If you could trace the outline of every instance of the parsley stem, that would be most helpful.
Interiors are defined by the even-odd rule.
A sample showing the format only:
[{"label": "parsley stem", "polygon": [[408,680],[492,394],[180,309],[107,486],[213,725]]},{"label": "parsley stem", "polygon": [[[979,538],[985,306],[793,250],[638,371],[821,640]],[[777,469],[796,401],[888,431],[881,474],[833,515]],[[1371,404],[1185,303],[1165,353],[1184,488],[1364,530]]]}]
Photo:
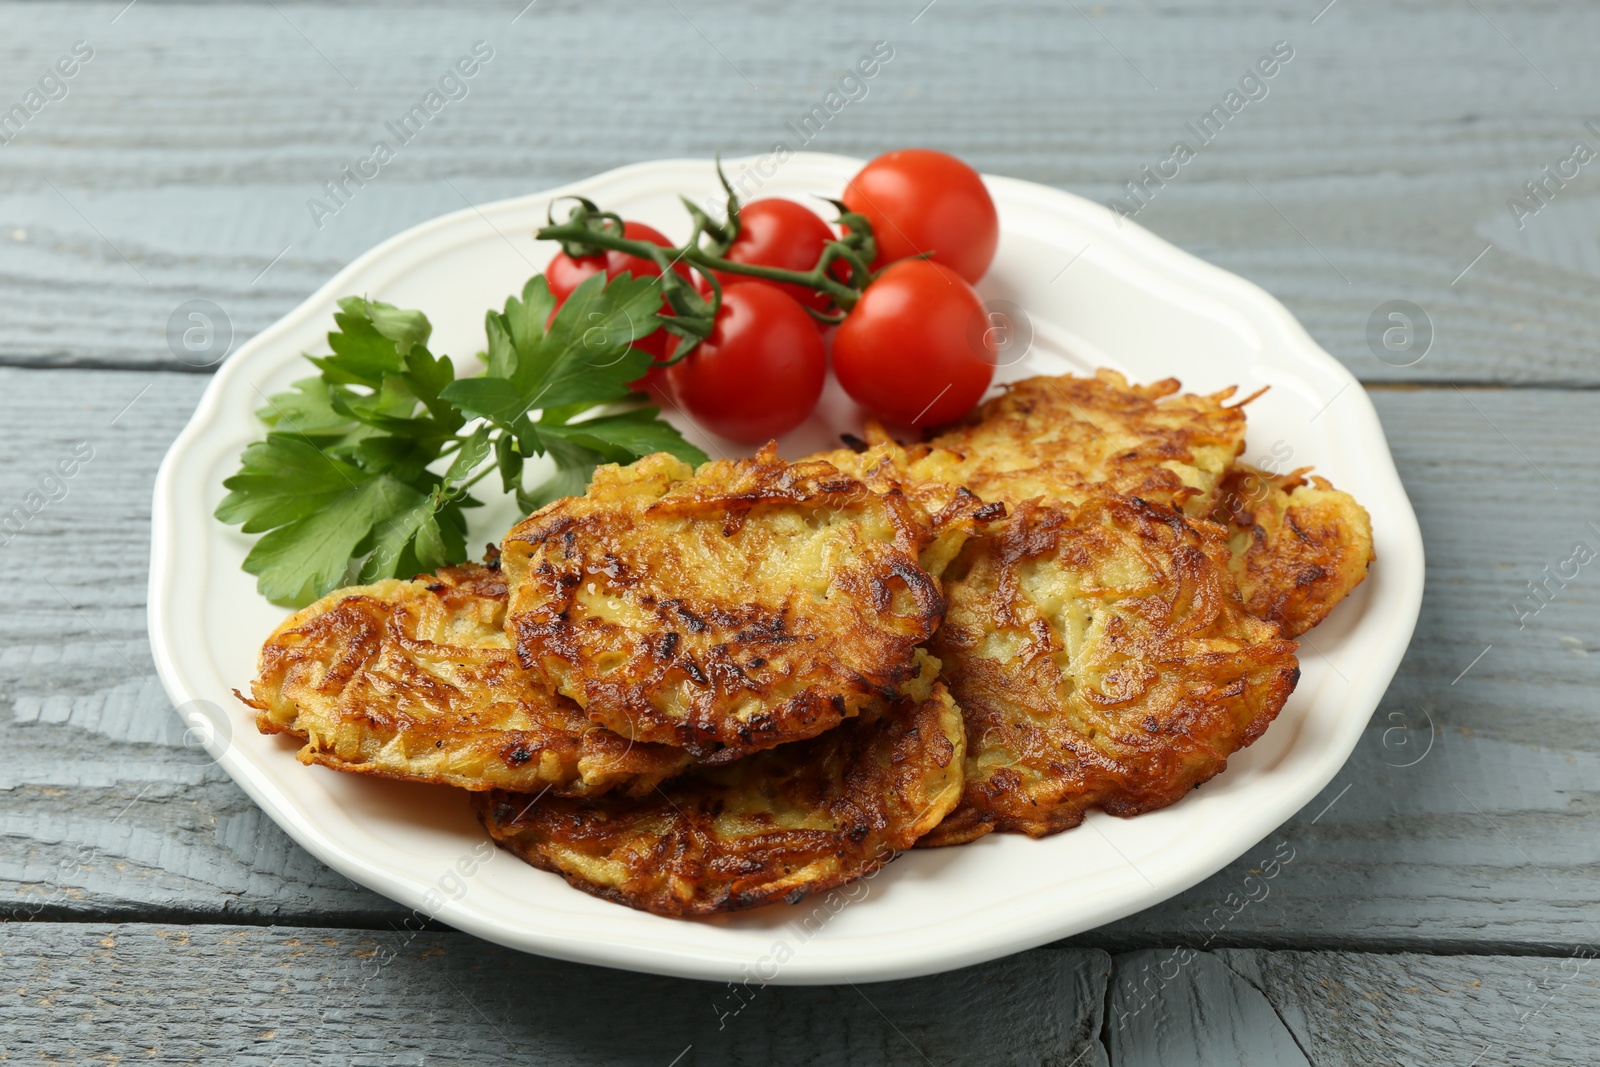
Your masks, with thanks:
[{"label": "parsley stem", "polygon": [[[453,485],[445,484],[441,486],[444,498],[448,500],[455,500],[464,497],[469,490],[489,474],[499,469],[499,463],[490,461],[485,467],[466,481]],[[464,439],[456,437],[456,441],[464,443]]]},{"label": "parsley stem", "polygon": [[475,475],[458,487],[463,492],[471,488],[488,475],[498,469],[498,464],[491,462]]}]

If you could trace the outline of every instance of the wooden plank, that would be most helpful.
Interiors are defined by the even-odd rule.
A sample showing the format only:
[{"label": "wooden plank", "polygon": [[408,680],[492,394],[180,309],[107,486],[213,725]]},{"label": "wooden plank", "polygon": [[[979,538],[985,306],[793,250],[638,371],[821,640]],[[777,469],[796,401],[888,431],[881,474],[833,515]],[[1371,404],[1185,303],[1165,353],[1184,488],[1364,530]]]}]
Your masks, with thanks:
[{"label": "wooden plank", "polygon": [[[1427,602],[1402,672],[1347,767],[1316,801],[1255,850],[1185,894],[1078,940],[1119,949],[1160,945],[1438,948],[1456,952],[1600,945],[1591,917],[1594,873],[1600,861],[1593,783],[1600,778],[1592,695],[1600,645],[1593,628],[1600,592],[1590,567],[1520,629],[1512,605],[1546,564],[1557,565],[1580,538],[1600,549],[1593,456],[1600,438],[1587,394],[1512,390],[1400,390],[1375,393],[1430,546]],[[29,918],[181,918],[361,925],[400,921],[403,910],[345,882],[300,851],[215,769],[190,759],[153,675],[143,629],[149,494],[159,454],[187,417],[203,382],[193,375],[0,370],[0,449],[18,458],[0,473],[0,512],[21,499],[42,471],[84,439],[96,448],[60,500],[44,509],[0,551],[0,570],[14,601],[0,619],[0,740],[12,756],[0,766],[1,810],[0,893],[8,911]],[[1238,908],[1241,895],[1259,896],[1245,880],[1280,844],[1293,851],[1264,898]]]},{"label": "wooden plank", "polygon": [[1227,951],[1215,954],[1217,961],[1268,1001],[1307,1058],[1320,1067],[1367,1067],[1377,1064],[1453,1067],[1468,1064],[1554,1065],[1586,1062],[1593,1058],[1593,1036],[1600,1027],[1600,979],[1593,959],[1585,956],[1515,957],[1388,955],[1289,952]]},{"label": "wooden plank", "polygon": [[912,981],[813,988],[719,984],[661,978],[539,959],[453,933],[275,928],[12,924],[0,938],[0,1012],[6,1020],[0,1043],[11,1060],[85,1062],[101,1056],[155,1063],[225,1062],[239,1064],[334,1062],[359,1064],[500,1063],[581,1065],[804,1064],[1049,1063],[1106,1066],[1100,1035],[1109,958],[1097,951],[1036,951],[988,965]]},{"label": "wooden plank", "polygon": [[1408,1067],[1459,1067],[1466,1064],[1562,1064],[1583,1062],[1600,1019],[1600,983],[1591,957],[1433,956],[1231,950],[1216,952],[1164,949],[1121,954],[1113,959],[1105,1035],[1111,1063],[1119,1067],[1142,1067],[1176,1063],[1223,1066],[1316,1064],[1320,1067],[1369,1067],[1376,1064],[1404,1064]]},{"label": "wooden plank", "polygon": [[1137,951],[1115,957],[1107,1002],[1105,1035],[1110,1061],[1118,1067],[1160,1067],[1178,1062],[1203,1067],[1267,1067],[1310,1067],[1310,1062],[1266,996],[1229,967],[1215,954],[1184,948]]},{"label": "wooden plank", "polygon": [[546,1064],[975,1063],[1282,1065],[1371,1065],[1554,1064],[1579,1062],[1600,1019],[1600,987],[1591,958],[1559,957],[1160,950],[1109,957],[1098,951],[1041,950],[941,976],[858,987],[740,987],[653,977],[539,959],[454,933],[429,931],[39,923],[7,925],[0,937],[0,1009],[6,1020],[0,1048],[13,1062],[86,1061],[100,1056],[156,1062],[421,1064],[435,1061]]},{"label": "wooden plank", "polygon": [[[222,305],[241,339],[275,320],[353,256],[405,227],[466,204],[530,191],[644,158],[767,151],[816,105],[875,40],[891,41],[895,58],[805,146],[865,156],[907,142],[945,146],[989,170],[1045,182],[1106,202],[1187,137],[1200,151],[1149,198],[1136,221],[1279,294],[1328,348],[1366,380],[1600,383],[1600,203],[1589,164],[1516,219],[1507,203],[1570,156],[1576,140],[1600,147],[1586,104],[1600,87],[1589,44],[1600,35],[1600,8],[1429,0],[1401,5],[1323,4],[1292,0],[1261,6],[1194,0],[1150,12],[1142,5],[959,5],[871,8],[842,1],[751,7],[728,0],[662,5],[540,3],[514,19],[516,4],[380,9],[369,5],[139,4],[113,21],[102,5],[4,2],[0,60],[14,73],[8,104],[77,40],[90,40],[96,57],[7,145],[0,180],[0,282],[8,296],[0,359],[15,364],[178,368],[165,328],[177,305],[201,297]],[[472,83],[319,229],[307,205],[480,38],[497,50]],[[1367,335],[1375,308],[1401,298],[1426,310],[1437,338],[1425,359],[1375,354]],[[1295,57],[1207,144],[1190,130],[1278,40],[1289,41]],[[599,26],[640,90],[617,95],[594,82],[589,66]]]}]

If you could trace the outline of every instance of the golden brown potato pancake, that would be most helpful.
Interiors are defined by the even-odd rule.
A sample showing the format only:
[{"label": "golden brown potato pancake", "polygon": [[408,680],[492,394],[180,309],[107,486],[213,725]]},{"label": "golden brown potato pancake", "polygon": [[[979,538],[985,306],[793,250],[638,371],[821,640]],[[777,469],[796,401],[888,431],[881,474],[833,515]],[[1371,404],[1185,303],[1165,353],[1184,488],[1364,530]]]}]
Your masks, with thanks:
[{"label": "golden brown potato pancake", "polygon": [[1189,515],[1208,515],[1232,530],[1233,570],[1251,614],[1280,623],[1287,636],[1297,636],[1318,623],[1362,580],[1373,557],[1370,519],[1353,498],[1303,470],[1279,477],[1233,461],[1243,448],[1246,401],[1228,405],[1232,390],[1206,396],[1175,394],[1180,385],[1171,379],[1145,386],[1131,385],[1114,371],[1100,370],[1094,378],[1042,377],[1023,380],[926,444],[898,447],[881,427],[869,422],[859,446],[871,458],[885,453],[908,494],[941,500],[948,485],[965,485],[985,499],[1015,504],[1030,498],[1070,505],[1106,490],[1180,507]]},{"label": "golden brown potato pancake", "polygon": [[806,461],[823,461],[856,478],[878,493],[901,491],[928,515],[933,535],[920,554],[919,561],[935,577],[941,576],[946,566],[976,529],[1005,515],[1004,503],[985,503],[966,487],[944,479],[955,471],[959,455],[918,445],[909,450],[893,440],[877,422],[869,422],[866,429],[872,443],[851,437],[853,447],[813,454]]},{"label": "golden brown potato pancake", "polygon": [[920,695],[874,706],[816,738],[763,751],[722,767],[701,769],[662,785],[653,795],[637,800],[609,797],[575,800],[495,792],[474,798],[481,817],[495,840],[533,865],[562,875],[570,884],[592,894],[661,915],[686,916],[751,908],[833,888],[878,869],[940,822],[961,796],[964,739],[960,713],[943,685],[929,684],[936,665],[929,663]]},{"label": "golden brown potato pancake", "polygon": [[1040,376],[1008,384],[1004,393],[984,403],[961,422],[929,439],[930,450],[944,449],[960,457],[960,462],[942,472],[943,479],[965,485],[983,499],[1013,504],[1032,498],[1073,505],[1101,489],[1177,507],[1192,515],[1207,516],[1215,505],[1217,483],[1243,448],[1245,433],[1244,402],[1227,405],[1235,391],[1232,387],[1210,395],[1179,394],[1180,383],[1173,378],[1135,386],[1114,370],[1100,369],[1094,377]]},{"label": "golden brown potato pancake", "polygon": [[1169,805],[1225,767],[1228,755],[1257,739],[1280,710],[1299,677],[1294,642],[1279,639],[1277,626],[1246,614],[1228,569],[1228,546],[1222,528],[1133,498],[1104,495],[1070,508],[1025,501],[1008,519],[968,543],[947,573],[948,616],[931,644],[967,723],[966,785],[962,803],[923,844],[958,845],[996,829],[1042,836],[1077,826],[1091,806],[1128,817]]},{"label": "golden brown potato pancake", "polygon": [[446,784],[473,790],[501,788],[580,795],[611,790],[644,791],[690,764],[689,756],[675,748],[632,742],[590,722],[581,709],[520,668],[504,628],[506,585],[499,569],[471,563],[409,581],[394,580],[338,591],[298,612],[279,626],[263,647],[249,705],[257,709],[257,727],[264,733],[288,733],[307,741],[299,756],[302,762],[396,779]]},{"label": "golden brown potato pancake", "polygon": [[517,525],[505,538],[503,556],[512,590],[507,624],[522,662],[580,704],[591,718],[626,737],[681,746],[702,759],[718,762],[822,733],[916,676],[915,649],[934,631],[945,608],[939,584],[918,562],[932,535],[928,517],[895,488],[880,494],[824,461],[785,462],[770,446],[750,460],[708,462],[697,471],[667,454],[652,455],[626,467],[599,467],[585,496],[558,500]]},{"label": "golden brown potato pancake", "polygon": [[1213,519],[1230,527],[1231,567],[1250,613],[1279,623],[1287,636],[1298,636],[1316,625],[1364,579],[1374,556],[1370,516],[1360,504],[1319,476],[1306,477],[1306,469],[1277,476],[1240,463],[1225,475]]},{"label": "golden brown potato pancake", "polygon": [[865,426],[865,439],[843,435],[849,447],[822,452],[806,457],[806,461],[823,461],[862,481],[878,493],[900,488],[938,522],[936,517],[961,499],[964,487],[954,476],[960,473],[961,456],[919,444],[907,446],[893,439],[879,423],[870,419]]}]

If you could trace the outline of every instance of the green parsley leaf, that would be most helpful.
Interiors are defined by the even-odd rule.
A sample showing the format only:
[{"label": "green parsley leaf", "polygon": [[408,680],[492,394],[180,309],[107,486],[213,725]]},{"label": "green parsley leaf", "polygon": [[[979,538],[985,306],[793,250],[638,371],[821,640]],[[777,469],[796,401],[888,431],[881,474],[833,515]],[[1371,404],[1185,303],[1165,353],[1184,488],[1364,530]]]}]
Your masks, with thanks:
[{"label": "green parsley leaf", "polygon": [[339,300],[340,311],[333,316],[340,330],[327,336],[334,353],[332,357],[309,357],[329,381],[336,384],[357,384],[379,388],[385,373],[398,373],[404,369],[404,357],[417,345],[424,344],[431,334],[431,326],[422,312],[399,309],[391,305],[354,297]]},{"label": "green parsley leaf", "polygon": [[393,512],[373,529],[373,546],[357,577],[361,583],[370,583],[385,577],[410,576],[434,570],[451,562],[444,531],[438,522],[439,500],[433,496],[424,496]]},{"label": "green parsley leaf", "polygon": [[638,457],[656,452],[668,452],[693,465],[704,463],[708,458],[703,451],[685,441],[675,429],[658,418],[658,408],[643,407],[615,415],[608,415],[571,423],[553,425],[540,422],[535,425],[541,439],[548,442],[554,436],[606,456],[607,461],[627,463]]},{"label": "green parsley leaf", "polygon": [[[706,458],[649,408],[616,411],[651,361],[631,343],[659,327],[660,280],[596,276],[580,285],[557,312],[546,281],[537,275],[499,311],[486,314],[486,375],[457,381],[452,362],[427,350],[431,326],[423,313],[357,297],[342,299],[328,341],[332,356],[307,357],[321,373],[271,397],[257,414],[270,429],[265,439],[246,448],[215,515],[249,534],[262,534],[243,564],[269,599],[301,605],[350,581],[412,576],[466,559],[466,508],[480,506],[468,491],[497,469],[503,488],[529,510],[584,490],[597,463],[626,462],[662,449],[695,463]],[[557,473],[529,492],[522,484],[525,458],[542,454],[552,457]],[[484,420],[465,433],[469,418]]]},{"label": "green parsley leaf", "polygon": [[495,438],[494,445],[497,466],[501,473],[503,491],[508,493],[520,490],[524,458],[518,449],[515,437],[509,434],[504,434]]},{"label": "green parsley leaf", "polygon": [[268,398],[267,404],[255,413],[268,427],[277,427],[304,436],[341,436],[357,429],[357,424],[349,415],[333,408],[334,387],[321,376],[297,380],[291,390],[274,394]]},{"label": "green parsley leaf", "polygon": [[338,303],[347,314],[364,316],[379,334],[393,342],[397,353],[404,358],[414,346],[425,345],[431,335],[431,323],[421,311],[397,308],[388,304],[351,297],[343,299]]},{"label": "green parsley leaf", "polygon": [[444,477],[446,484],[463,484],[469,476],[489,455],[491,448],[491,426],[486,423],[480,425],[470,436],[463,440],[462,444]]},{"label": "green parsley leaf", "polygon": [[653,277],[620,277],[608,283],[598,273],[585,280],[562,305],[545,336],[532,352],[524,354],[512,379],[532,402],[547,409],[584,402],[595,404],[621,399],[632,393],[631,383],[648,371],[652,357],[631,345],[660,327],[661,282]]},{"label": "green parsley leaf", "polygon": [[503,321],[512,344],[518,351],[530,351],[546,334],[546,325],[556,308],[556,301],[543,275],[536,275],[525,285],[520,302],[515,298],[508,298],[503,315]]},{"label": "green parsley leaf", "polygon": [[445,397],[469,415],[484,418],[504,427],[511,427],[527,410],[527,404],[520,392],[512,382],[505,378],[485,377],[457,381],[445,390]]},{"label": "green parsley leaf", "polygon": [[630,383],[643,376],[652,358],[631,344],[658,328],[661,293],[659,279],[620,277],[608,283],[603,274],[593,275],[577,287],[558,311],[547,332],[543,325],[552,302],[542,277],[524,287],[524,299],[509,298],[502,313],[490,312],[486,319],[488,373],[481,382],[508,382],[512,388],[457,382],[443,390],[443,398],[510,428],[517,415],[533,410],[583,404],[589,406],[626,398],[632,391]]},{"label": "green parsley leaf", "polygon": [[373,476],[362,473],[361,480],[347,484],[342,492],[322,497],[319,508],[271,530],[258,541],[244,561],[244,570],[258,576],[258,590],[269,599],[300,606],[341,585],[356,551],[380,523],[406,523],[405,513],[429,502],[427,496],[386,475]]},{"label": "green parsley leaf", "polygon": [[266,440],[249,445],[241,456],[241,470],[223,483],[230,491],[217,508],[215,516],[225,523],[241,523],[243,533],[256,533],[292,522],[327,508],[369,476],[363,469],[329,456],[304,437],[270,432]]}]

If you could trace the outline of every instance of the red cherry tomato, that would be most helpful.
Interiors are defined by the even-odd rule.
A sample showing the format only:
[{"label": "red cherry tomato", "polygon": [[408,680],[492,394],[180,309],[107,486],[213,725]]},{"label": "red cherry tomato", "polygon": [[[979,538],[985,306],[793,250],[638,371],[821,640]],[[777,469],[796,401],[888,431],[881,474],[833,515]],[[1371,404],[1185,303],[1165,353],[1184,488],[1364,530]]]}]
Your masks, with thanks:
[{"label": "red cherry tomato", "polygon": [[[615,251],[574,258],[561,251],[554,257],[544,272],[558,309],[576,288],[589,277],[603,270],[609,281],[626,272],[635,277],[658,277],[662,271],[653,260]],[[631,240],[646,241],[662,247],[672,247],[670,240],[654,228],[640,222],[624,221],[623,236]],[[650,354],[656,362],[664,361],[671,337],[665,330],[659,330],[634,342],[635,347]],[[634,386],[641,388],[658,381],[659,372],[653,369]],[[672,269],[687,280],[691,275],[686,265],[679,263]],[[667,305],[664,300],[661,308],[666,309]]]},{"label": "red cherry tomato", "polygon": [[971,284],[978,282],[990,265],[998,243],[999,227],[995,206],[977,171],[952,155],[927,149],[905,149],[886,153],[869,162],[847,185],[841,200],[853,211],[870,219],[878,250],[873,269],[900,259],[931,251],[933,260],[950,268]]},{"label": "red cherry tomato", "polygon": [[579,257],[570,256],[564,250],[557,253],[544,270],[544,275],[551,292],[559,307],[581,283],[591,276],[604,270],[606,265],[606,257],[604,253]]},{"label": "red cherry tomato", "polygon": [[823,342],[814,322],[797,301],[773,285],[744,283],[727,286],[711,336],[666,372],[674,395],[698,424],[713,433],[741,442],[760,443],[776,437],[799,425],[813,412],[822,391],[827,370]]},{"label": "red cherry tomato", "polygon": [[[770,198],[751,201],[740,208],[741,231],[724,256],[732,262],[809,272],[818,264],[827,243],[835,238],[833,230],[821,217],[801,204],[788,200]],[[774,285],[804,305],[822,311],[829,307],[828,297],[798,285],[768,282],[740,275],[716,272],[717,279],[725,286],[738,282]]]},{"label": "red cherry tomato", "polygon": [[940,425],[961,417],[976,404],[992,380],[996,350],[978,294],[955,271],[929,260],[909,260],[891,265],[865,289],[863,296],[838,329],[833,342],[833,368],[842,388],[856,401],[885,420],[922,427]]}]

